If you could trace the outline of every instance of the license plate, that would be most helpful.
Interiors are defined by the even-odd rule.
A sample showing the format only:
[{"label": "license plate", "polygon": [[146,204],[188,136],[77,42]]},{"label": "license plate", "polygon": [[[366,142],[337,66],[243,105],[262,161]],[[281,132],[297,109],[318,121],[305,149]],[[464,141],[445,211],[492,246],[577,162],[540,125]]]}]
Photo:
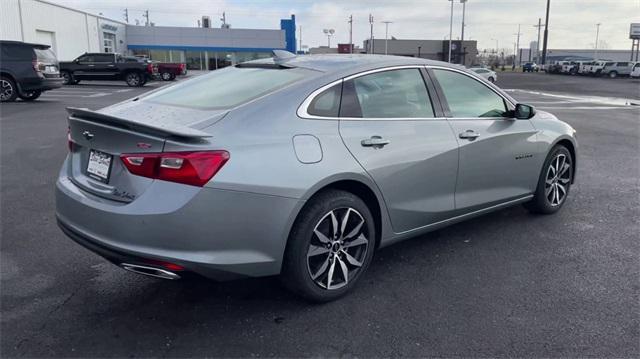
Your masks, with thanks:
[{"label": "license plate", "polygon": [[90,150],[89,159],[87,168],[87,172],[88,176],[104,183],[108,183],[112,159],[112,155],[102,152],[95,150]]}]

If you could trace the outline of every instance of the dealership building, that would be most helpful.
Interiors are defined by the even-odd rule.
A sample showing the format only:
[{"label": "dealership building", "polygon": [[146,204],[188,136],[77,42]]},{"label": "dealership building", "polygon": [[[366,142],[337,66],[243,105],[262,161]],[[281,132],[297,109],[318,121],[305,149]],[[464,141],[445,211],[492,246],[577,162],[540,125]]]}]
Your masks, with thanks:
[{"label": "dealership building", "polygon": [[249,29],[192,27],[138,26],[63,6],[44,0],[0,0],[0,11],[2,18],[0,25],[0,40],[13,40],[50,45],[61,61],[71,60],[86,52],[112,52],[133,55],[145,55],[156,61],[186,63],[188,68],[194,70],[214,69],[253,59],[270,57],[273,49],[284,49],[296,53],[295,14],[287,19],[281,19],[279,29]]},{"label": "dealership building", "polygon": [[[443,40],[398,39],[396,38],[386,39],[364,40],[362,48],[354,48],[352,53],[369,53],[413,57],[442,61],[448,61],[449,53],[449,40]],[[455,40],[451,42],[451,62],[468,66],[475,65],[478,53],[476,41],[465,41]],[[350,49],[348,44],[338,44],[337,48],[332,48],[324,46],[309,49],[310,54],[345,53],[349,53]]]}]

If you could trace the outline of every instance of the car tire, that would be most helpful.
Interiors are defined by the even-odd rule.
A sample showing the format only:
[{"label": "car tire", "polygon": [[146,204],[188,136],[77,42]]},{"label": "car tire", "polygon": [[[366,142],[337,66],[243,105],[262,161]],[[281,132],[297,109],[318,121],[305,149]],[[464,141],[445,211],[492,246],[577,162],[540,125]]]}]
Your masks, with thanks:
[{"label": "car tire", "polygon": [[25,101],[31,101],[35,100],[40,97],[40,96],[42,93],[42,91],[38,90],[34,90],[32,91],[28,91],[19,95],[20,98]]},{"label": "car tire", "polygon": [[327,190],[313,197],[304,207],[295,222],[289,236],[284,258],[281,279],[285,287],[305,298],[317,302],[326,302],[334,300],[346,294],[356,285],[371,263],[376,245],[376,231],[373,217],[369,209],[362,199],[349,192],[337,190]]},{"label": "car tire", "polygon": [[173,81],[176,79],[177,75],[175,74],[171,74],[171,76],[170,80]]},{"label": "car tire", "polygon": [[76,83],[73,76],[70,72],[66,71],[62,71],[61,70],[60,75],[63,79],[63,85],[69,85],[74,84]]},{"label": "car tire", "polygon": [[15,82],[12,78],[5,76],[0,76],[0,102],[14,102],[18,95],[18,90]]},{"label": "car tire", "polygon": [[611,78],[616,78],[618,75],[617,71],[612,71],[608,73],[608,76]]},{"label": "car tire", "polygon": [[[531,213],[546,214],[552,214],[558,211],[564,204],[569,194],[573,179],[573,159],[569,150],[564,145],[556,145],[549,153],[546,158],[541,172],[533,199],[524,205]],[[559,175],[556,174],[560,171]]]},{"label": "car tire", "polygon": [[171,81],[172,79],[172,74],[169,72],[162,72],[160,75],[161,79],[164,81]]},{"label": "car tire", "polygon": [[489,82],[494,83],[495,81],[494,77],[489,77],[488,80]]},{"label": "car tire", "polygon": [[138,87],[142,86],[146,83],[145,82],[142,75],[138,72],[130,72],[125,75],[125,81],[129,87]]}]

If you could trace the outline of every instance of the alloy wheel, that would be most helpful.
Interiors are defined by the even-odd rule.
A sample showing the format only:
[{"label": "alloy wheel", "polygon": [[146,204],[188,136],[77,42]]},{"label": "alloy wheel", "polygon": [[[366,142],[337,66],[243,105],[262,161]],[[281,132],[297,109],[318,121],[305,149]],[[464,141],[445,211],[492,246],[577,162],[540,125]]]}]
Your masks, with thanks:
[{"label": "alloy wheel", "polygon": [[341,288],[348,284],[359,272],[366,258],[369,242],[366,223],[362,215],[355,209],[349,207],[336,209],[325,214],[315,226],[307,253],[307,268],[312,280],[321,287],[328,290],[333,290]]},{"label": "alloy wheel", "polygon": [[127,84],[131,85],[132,86],[137,86],[140,82],[139,75],[138,75],[135,73],[131,73],[127,75],[127,79],[126,80]]},{"label": "alloy wheel", "polygon": [[565,199],[571,182],[571,166],[570,159],[565,154],[560,153],[552,160],[547,171],[545,182],[545,196],[551,206],[554,207],[561,205]]},{"label": "alloy wheel", "polygon": [[15,90],[12,85],[9,81],[3,79],[3,80],[0,81],[0,100],[4,101],[10,99],[13,95]]}]

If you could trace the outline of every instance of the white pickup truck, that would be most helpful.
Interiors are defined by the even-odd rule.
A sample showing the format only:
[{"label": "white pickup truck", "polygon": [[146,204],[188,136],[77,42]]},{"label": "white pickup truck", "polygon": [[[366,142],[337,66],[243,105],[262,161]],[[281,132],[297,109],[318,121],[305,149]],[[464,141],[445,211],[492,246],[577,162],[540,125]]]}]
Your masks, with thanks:
[{"label": "white pickup truck", "polygon": [[606,61],[597,60],[592,62],[585,66],[583,73],[584,74],[594,76],[599,76],[607,63]]}]

